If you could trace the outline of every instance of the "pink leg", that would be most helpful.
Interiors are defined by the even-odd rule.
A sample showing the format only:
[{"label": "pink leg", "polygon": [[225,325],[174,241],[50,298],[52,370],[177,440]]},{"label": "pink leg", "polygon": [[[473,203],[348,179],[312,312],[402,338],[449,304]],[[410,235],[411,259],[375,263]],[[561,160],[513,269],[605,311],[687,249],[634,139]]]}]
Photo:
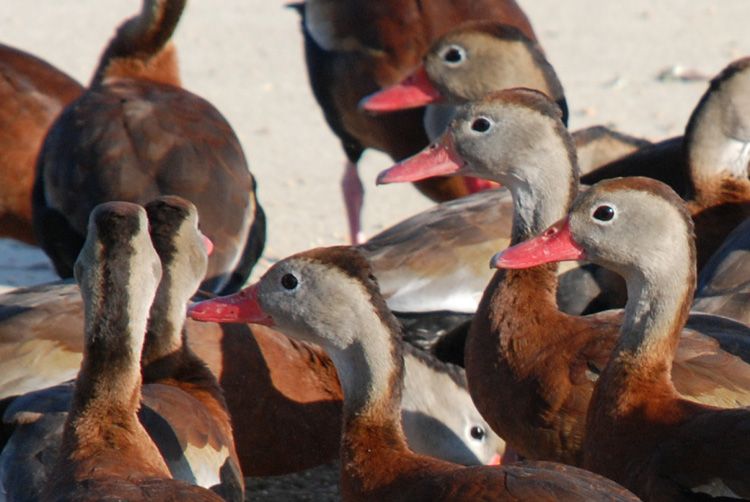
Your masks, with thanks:
[{"label": "pink leg", "polygon": [[351,242],[356,245],[364,242],[365,238],[360,226],[362,205],[363,205],[364,191],[362,183],[358,175],[357,164],[347,161],[344,174],[341,183],[349,224]]}]

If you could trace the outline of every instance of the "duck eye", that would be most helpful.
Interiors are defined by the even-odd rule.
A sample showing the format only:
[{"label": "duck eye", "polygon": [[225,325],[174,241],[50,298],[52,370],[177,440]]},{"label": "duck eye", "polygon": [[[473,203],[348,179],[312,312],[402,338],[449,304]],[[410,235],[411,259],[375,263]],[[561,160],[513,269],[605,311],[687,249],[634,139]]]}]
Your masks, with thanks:
[{"label": "duck eye", "polygon": [[463,61],[464,57],[464,52],[462,48],[455,46],[450,46],[444,51],[442,56],[444,61],[450,64],[457,64]]},{"label": "duck eye", "polygon": [[491,123],[487,118],[480,117],[472,122],[471,129],[474,131],[482,133],[489,131],[491,127]]},{"label": "duck eye", "polygon": [[298,284],[298,280],[292,273],[288,273],[281,277],[281,284],[285,289],[292,290],[296,288]]},{"label": "duck eye", "polygon": [[593,216],[594,218],[601,221],[610,221],[614,216],[615,212],[613,208],[609,206],[604,205],[599,207],[594,211]]},{"label": "duck eye", "polygon": [[477,440],[481,440],[485,437],[485,432],[483,428],[479,426],[475,426],[471,428],[470,433],[471,437]]}]

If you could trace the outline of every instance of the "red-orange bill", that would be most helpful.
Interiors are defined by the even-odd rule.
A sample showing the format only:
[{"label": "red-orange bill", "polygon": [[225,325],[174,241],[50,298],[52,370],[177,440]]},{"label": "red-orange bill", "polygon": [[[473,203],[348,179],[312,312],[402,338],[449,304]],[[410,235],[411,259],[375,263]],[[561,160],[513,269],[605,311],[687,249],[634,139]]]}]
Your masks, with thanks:
[{"label": "red-orange bill", "polygon": [[402,81],[363,98],[359,104],[362,109],[372,112],[389,112],[420,107],[428,104],[444,102],[445,98],[431,83],[423,66]]},{"label": "red-orange bill", "polygon": [[384,184],[400,182],[412,182],[436,176],[447,176],[456,174],[465,166],[465,162],[456,152],[450,133],[446,133],[434,143],[419,153],[400,162],[379,174],[377,178],[377,184]]},{"label": "red-orange bill", "polygon": [[515,245],[493,256],[490,263],[491,267],[496,268],[517,269],[526,268],[548,263],[571,260],[575,261],[585,259],[586,255],[585,251],[573,240],[569,230],[569,223],[567,218],[555,224],[537,237]]},{"label": "red-orange bill", "polygon": [[272,318],[264,313],[258,302],[258,283],[232,295],[210,299],[194,304],[189,308],[188,313],[191,318],[199,321],[233,323],[251,323],[272,326],[274,323]]}]

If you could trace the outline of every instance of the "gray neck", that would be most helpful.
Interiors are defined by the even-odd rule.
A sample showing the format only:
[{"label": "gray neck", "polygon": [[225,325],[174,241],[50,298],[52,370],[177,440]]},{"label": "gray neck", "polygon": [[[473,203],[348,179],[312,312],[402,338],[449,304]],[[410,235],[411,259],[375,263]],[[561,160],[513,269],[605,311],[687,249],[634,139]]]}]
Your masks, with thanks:
[{"label": "gray neck", "polygon": [[[171,270],[166,272],[162,278],[153,304],[151,308],[143,354],[142,363],[144,367],[153,362],[182,348],[184,342],[183,337],[183,327],[186,321],[186,314],[188,298],[183,298],[185,290],[178,284],[173,284]],[[180,296],[178,299],[173,296]]]},{"label": "gray neck", "polygon": [[533,159],[534,164],[527,168],[521,169],[525,176],[521,178],[510,177],[501,181],[510,191],[513,197],[514,207],[514,213],[512,237],[512,244],[520,242],[538,234],[565,216],[568,207],[578,187],[576,171],[578,166],[572,165],[568,157],[560,158],[552,152],[540,152],[546,155]]},{"label": "gray neck", "polygon": [[616,348],[616,353],[625,352],[631,354],[645,365],[653,358],[654,364],[666,353],[673,357],[678,342],[684,315],[687,311],[685,305],[691,301],[695,286],[695,281],[691,266],[689,246],[673,246],[674,251],[667,260],[659,262],[657,266],[649,267],[626,276],[628,288],[628,302],[625,309],[625,316]]},{"label": "gray neck", "polygon": [[365,416],[382,411],[383,407],[400,410],[400,387],[394,390],[394,385],[401,381],[403,374],[403,365],[396,360],[401,357],[400,347],[394,347],[391,334],[375,313],[362,312],[356,327],[342,327],[335,342],[321,343],[336,367],[344,395],[344,411],[345,419],[353,415],[361,415]]}]

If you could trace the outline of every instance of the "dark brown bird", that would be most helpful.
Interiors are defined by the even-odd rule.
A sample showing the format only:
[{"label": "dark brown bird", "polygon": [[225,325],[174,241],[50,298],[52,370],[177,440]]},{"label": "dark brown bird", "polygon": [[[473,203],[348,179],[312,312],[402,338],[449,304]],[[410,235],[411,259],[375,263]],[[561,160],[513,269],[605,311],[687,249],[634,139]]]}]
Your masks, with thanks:
[{"label": "dark brown bird", "polygon": [[35,57],[20,50],[0,44],[0,170],[3,180],[0,184],[0,237],[13,238],[32,245],[37,244],[32,229],[31,196],[36,160],[40,147],[49,127],[60,112],[83,92],[83,87],[58,69]]},{"label": "dark brown bird", "polygon": [[34,233],[62,277],[71,277],[73,263],[82,245],[88,215],[95,205],[109,200],[125,200],[143,205],[160,195],[179,195],[197,206],[206,235],[216,244],[202,288],[212,291],[233,291],[243,284],[261,253],[265,238],[265,223],[263,213],[255,198],[255,184],[237,137],[222,115],[208,102],[180,87],[175,46],[169,41],[185,6],[185,0],[144,0],[141,13],[125,22],[105,49],[90,84],[82,96],[67,107],[50,128],[39,155],[32,201]]}]

